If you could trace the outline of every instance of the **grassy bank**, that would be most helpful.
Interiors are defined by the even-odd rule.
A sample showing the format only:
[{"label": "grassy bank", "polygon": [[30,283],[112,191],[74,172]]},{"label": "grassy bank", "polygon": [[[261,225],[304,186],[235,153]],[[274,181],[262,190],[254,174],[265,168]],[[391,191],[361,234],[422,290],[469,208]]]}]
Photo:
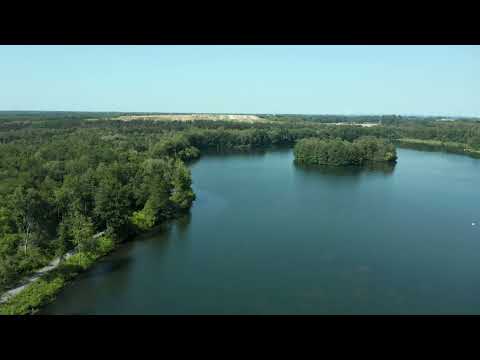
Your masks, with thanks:
[{"label": "grassy bank", "polygon": [[109,236],[104,236],[98,239],[98,246],[94,252],[79,252],[73,255],[66,260],[55,269],[46,274],[5,303],[0,305],[0,315],[23,315],[34,314],[43,306],[55,300],[55,297],[67,283],[78,275],[92,266],[97,260],[111,252],[116,246],[113,240]]},{"label": "grassy bank", "polygon": [[427,140],[407,138],[401,138],[396,140],[399,144],[403,144],[422,145],[428,146],[434,148],[442,148],[447,150],[451,150],[463,152],[469,154],[480,155],[480,150],[476,150],[465,144],[457,142],[447,142],[436,140]]}]

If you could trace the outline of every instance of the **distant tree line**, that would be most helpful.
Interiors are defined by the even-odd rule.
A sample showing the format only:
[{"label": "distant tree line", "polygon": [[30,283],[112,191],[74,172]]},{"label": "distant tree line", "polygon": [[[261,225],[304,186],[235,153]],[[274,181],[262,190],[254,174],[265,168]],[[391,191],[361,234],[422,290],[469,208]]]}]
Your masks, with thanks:
[{"label": "distant tree line", "polygon": [[247,151],[251,149],[273,146],[295,146],[295,156],[306,162],[340,164],[361,164],[367,161],[391,161],[396,156],[391,144],[393,140],[403,138],[428,139],[455,142],[480,150],[480,122],[473,120],[447,122],[425,119],[414,120],[396,116],[386,116],[378,118],[360,117],[354,122],[380,122],[378,126],[370,127],[329,125],[324,122],[342,122],[342,117],[323,117],[286,115],[276,116],[264,116],[269,122],[243,123],[239,121],[127,121],[109,120],[111,116],[128,115],[127,113],[86,113],[0,112],[0,290],[12,285],[18,278],[45,264],[54,257],[74,248],[91,249],[97,245],[90,235],[106,229],[117,241],[124,235],[147,230],[153,226],[188,209],[195,197],[191,185],[191,176],[185,163],[199,157],[204,150],[228,150]]}]

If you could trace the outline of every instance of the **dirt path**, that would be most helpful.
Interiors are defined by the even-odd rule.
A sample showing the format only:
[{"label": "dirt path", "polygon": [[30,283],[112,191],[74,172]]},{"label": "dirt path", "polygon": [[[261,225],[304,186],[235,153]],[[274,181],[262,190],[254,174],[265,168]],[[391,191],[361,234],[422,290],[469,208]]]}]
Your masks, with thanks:
[{"label": "dirt path", "polygon": [[[19,285],[14,288],[7,291],[0,296],[0,304],[1,304],[7,301],[12,297],[18,294],[28,286],[34,282],[47,273],[56,268],[57,268],[60,263],[60,258],[56,258],[51,261],[48,265],[38,270],[32,275],[22,280]],[[74,250],[64,255],[64,259],[67,259],[74,254]],[[104,231],[98,233],[93,236],[94,239],[100,237],[106,232]]]},{"label": "dirt path", "polygon": [[[29,285],[36,281],[42,276],[54,269],[60,264],[60,258],[53,259],[48,265],[38,270],[32,275],[23,280],[20,285],[14,288],[9,290],[0,296],[0,304],[6,302],[12,297],[19,293]],[[69,252],[63,257],[66,259],[74,253]]]}]

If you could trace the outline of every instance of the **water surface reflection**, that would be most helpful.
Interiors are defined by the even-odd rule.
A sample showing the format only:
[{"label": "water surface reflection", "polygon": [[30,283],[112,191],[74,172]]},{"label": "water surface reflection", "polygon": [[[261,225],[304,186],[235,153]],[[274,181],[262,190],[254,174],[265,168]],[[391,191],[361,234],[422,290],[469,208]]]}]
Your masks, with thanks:
[{"label": "water surface reflection", "polygon": [[395,169],[395,163],[381,162],[371,162],[367,163],[363,166],[340,166],[318,165],[307,165],[298,163],[294,160],[294,165],[296,169],[302,172],[309,174],[319,174],[327,176],[359,176],[365,174],[375,174],[392,175]]}]

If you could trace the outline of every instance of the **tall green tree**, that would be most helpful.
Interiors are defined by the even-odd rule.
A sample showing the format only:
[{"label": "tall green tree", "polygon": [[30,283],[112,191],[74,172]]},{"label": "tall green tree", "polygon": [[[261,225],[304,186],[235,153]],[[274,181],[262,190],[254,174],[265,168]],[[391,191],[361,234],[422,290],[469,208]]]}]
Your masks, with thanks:
[{"label": "tall green tree", "polygon": [[44,208],[44,204],[37,190],[32,188],[26,189],[22,186],[18,186],[10,197],[11,208],[12,214],[15,220],[18,230],[22,234],[24,254],[27,255],[28,249],[38,238],[40,234],[40,225],[42,217],[42,211]]}]

